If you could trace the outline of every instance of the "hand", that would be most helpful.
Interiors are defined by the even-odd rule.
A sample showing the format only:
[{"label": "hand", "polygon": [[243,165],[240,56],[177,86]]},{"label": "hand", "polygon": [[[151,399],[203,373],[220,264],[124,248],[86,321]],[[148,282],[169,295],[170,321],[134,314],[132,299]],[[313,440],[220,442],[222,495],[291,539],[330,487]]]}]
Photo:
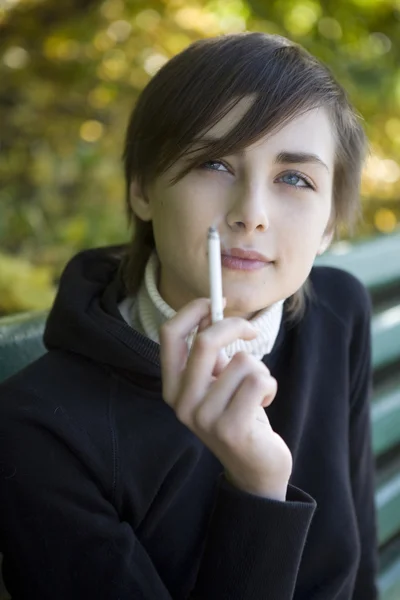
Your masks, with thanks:
[{"label": "hand", "polygon": [[[184,424],[209,448],[225,467],[230,481],[242,490],[262,496],[284,500],[288,481],[292,470],[292,455],[284,440],[272,429],[264,408],[270,405],[276,395],[277,383],[263,362],[244,352],[237,353],[225,367],[221,366],[221,352],[224,347],[240,338],[251,341],[258,334],[246,319],[238,317],[227,318],[204,329],[204,325],[209,319],[210,304],[208,299],[200,298],[189,303],[160,328],[161,362],[164,401],[173,408],[178,419]],[[199,329],[189,355],[186,338],[197,325]]]}]

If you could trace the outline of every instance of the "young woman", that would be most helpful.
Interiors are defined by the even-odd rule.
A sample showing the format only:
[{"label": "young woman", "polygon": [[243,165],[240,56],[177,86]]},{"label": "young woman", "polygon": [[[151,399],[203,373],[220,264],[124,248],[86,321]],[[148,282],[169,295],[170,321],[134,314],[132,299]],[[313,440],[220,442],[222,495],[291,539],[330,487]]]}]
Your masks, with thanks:
[{"label": "young woman", "polygon": [[[45,330],[46,355],[0,386],[0,530],[4,580],[14,600],[218,600],[376,600],[376,533],[369,414],[370,366],[370,301],[359,280],[338,269],[313,267],[314,258],[328,247],[336,230],[357,215],[360,174],[366,142],[358,117],[328,70],[302,48],[284,38],[248,32],[195,42],[163,67],[143,91],[129,122],[124,155],[129,215],[134,224],[134,240],[125,246],[87,250],[74,257],[65,269]],[[211,325],[206,233],[213,224],[221,234],[225,319]]]}]

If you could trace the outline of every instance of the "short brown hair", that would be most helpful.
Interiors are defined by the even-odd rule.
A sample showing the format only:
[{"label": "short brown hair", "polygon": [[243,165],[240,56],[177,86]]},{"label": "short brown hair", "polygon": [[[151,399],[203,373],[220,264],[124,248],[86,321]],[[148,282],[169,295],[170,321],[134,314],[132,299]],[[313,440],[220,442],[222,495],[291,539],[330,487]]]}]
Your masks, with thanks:
[{"label": "short brown hair", "polygon": [[[228,134],[218,141],[205,143],[193,159],[186,161],[185,167],[171,183],[175,183],[195,166],[216,156],[222,156],[239,151],[300,114],[316,107],[325,107],[331,119],[336,143],[333,183],[333,202],[332,227],[337,231],[341,226],[353,226],[360,212],[359,188],[362,166],[367,144],[359,116],[351,105],[344,90],[336,81],[329,69],[299,45],[281,36],[254,32],[245,32],[198,40],[175,56],[162,67],[143,90],[131,115],[127,130],[123,157],[125,171],[128,217],[133,226],[133,239],[121,261],[121,271],[128,293],[135,293],[142,279],[146,262],[155,245],[151,223],[140,220],[131,210],[129,201],[130,183],[135,177],[143,191],[146,186],[180,159],[199,135],[219,121],[236,103],[246,96],[255,95],[255,101],[239,123]],[[307,283],[290,298],[289,305],[291,314],[299,316],[304,311]]]}]

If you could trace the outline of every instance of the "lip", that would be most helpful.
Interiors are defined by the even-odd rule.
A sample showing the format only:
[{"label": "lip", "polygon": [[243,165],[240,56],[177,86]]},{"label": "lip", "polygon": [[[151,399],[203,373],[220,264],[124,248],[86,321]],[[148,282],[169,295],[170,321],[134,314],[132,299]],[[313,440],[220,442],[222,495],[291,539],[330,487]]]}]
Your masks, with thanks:
[{"label": "lip", "polygon": [[262,262],[267,263],[271,263],[272,261],[264,255],[256,251],[252,250],[246,250],[239,248],[232,248],[227,250],[223,249],[221,255],[223,256],[232,257],[250,261]]},{"label": "lip", "polygon": [[245,250],[238,248],[233,248],[229,250],[223,249],[221,253],[222,266],[229,270],[240,271],[256,271],[262,269],[264,269],[274,262],[270,260],[264,255],[254,250]]}]

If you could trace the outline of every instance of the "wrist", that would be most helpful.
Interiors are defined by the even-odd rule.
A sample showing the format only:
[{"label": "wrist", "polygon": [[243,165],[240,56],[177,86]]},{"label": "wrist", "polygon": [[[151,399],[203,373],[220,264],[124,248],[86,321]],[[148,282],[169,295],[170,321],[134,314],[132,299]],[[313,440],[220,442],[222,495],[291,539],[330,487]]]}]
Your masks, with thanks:
[{"label": "wrist", "polygon": [[226,469],[224,474],[227,481],[240,490],[263,498],[281,501],[286,501],[288,481],[280,482],[269,482],[268,484],[260,485],[250,485],[248,482],[244,483],[238,482]]}]

